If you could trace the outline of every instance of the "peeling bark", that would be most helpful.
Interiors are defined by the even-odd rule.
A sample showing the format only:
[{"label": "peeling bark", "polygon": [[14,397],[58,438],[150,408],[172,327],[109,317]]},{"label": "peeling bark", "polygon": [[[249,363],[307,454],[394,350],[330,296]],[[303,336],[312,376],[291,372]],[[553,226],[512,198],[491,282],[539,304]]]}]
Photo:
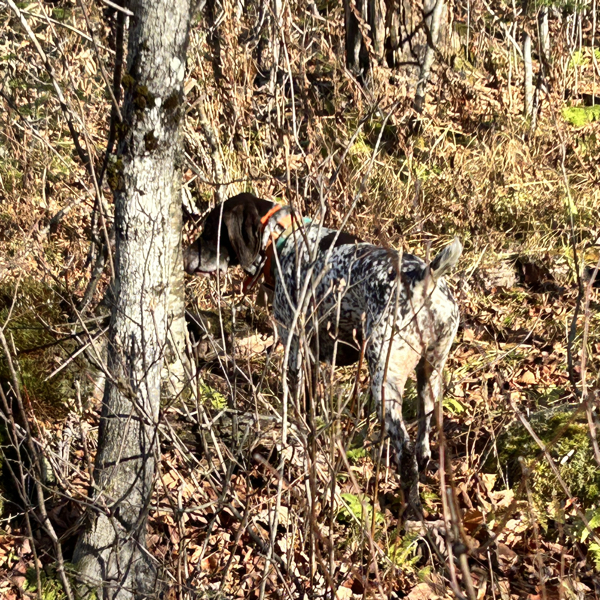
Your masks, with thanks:
[{"label": "peeling bark", "polygon": [[99,598],[144,598],[157,596],[156,569],[146,550],[146,523],[158,455],[157,430],[160,406],[162,373],[166,351],[177,354],[169,341],[178,337],[183,317],[183,276],[180,243],[181,204],[180,199],[180,140],[179,125],[183,112],[183,86],[190,19],[190,0],[138,0],[133,2],[129,44],[128,73],[122,78],[126,92],[117,171],[114,175],[115,196],[116,273],[108,352],[109,375],[103,401],[93,488],[90,499],[95,507],[88,515],[88,528],[78,541],[74,557],[80,577],[79,596],[90,597],[94,591]]}]

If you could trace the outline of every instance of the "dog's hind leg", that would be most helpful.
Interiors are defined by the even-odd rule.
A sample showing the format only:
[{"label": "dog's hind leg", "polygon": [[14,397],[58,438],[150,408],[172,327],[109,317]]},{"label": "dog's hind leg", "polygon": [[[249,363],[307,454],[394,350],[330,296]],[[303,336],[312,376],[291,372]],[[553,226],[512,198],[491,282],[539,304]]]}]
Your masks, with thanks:
[{"label": "dog's hind leg", "polygon": [[431,456],[429,437],[431,426],[431,421],[435,408],[436,402],[439,400],[443,385],[443,370],[452,346],[458,324],[458,317],[448,320],[447,327],[441,328],[443,335],[438,335],[435,342],[425,351],[416,368],[418,398],[419,396],[418,413],[418,431],[416,445],[416,455],[419,469],[422,473],[426,468]]},{"label": "dog's hind leg", "polygon": [[397,339],[393,343],[388,359],[389,342],[382,344],[371,343],[367,348],[366,354],[371,376],[371,387],[373,396],[376,402],[378,413],[384,408],[385,428],[394,447],[401,483],[410,512],[416,517],[422,512],[418,488],[418,467],[413,444],[410,439],[402,414],[402,398],[406,381],[419,359],[419,353],[403,340]]},{"label": "dog's hind leg", "polygon": [[429,438],[431,427],[431,421],[435,408],[435,404],[440,394],[442,378],[441,375],[441,369],[426,355],[421,358],[416,368],[417,380],[417,388],[419,400],[418,405],[418,432],[416,446],[416,455],[418,467],[420,472],[425,471],[431,457]]}]

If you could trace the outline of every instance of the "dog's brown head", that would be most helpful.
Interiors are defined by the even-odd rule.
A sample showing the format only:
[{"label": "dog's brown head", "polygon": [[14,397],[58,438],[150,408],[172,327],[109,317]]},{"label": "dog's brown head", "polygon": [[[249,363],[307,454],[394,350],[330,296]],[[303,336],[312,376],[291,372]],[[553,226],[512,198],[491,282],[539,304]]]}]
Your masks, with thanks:
[{"label": "dog's brown head", "polygon": [[251,194],[243,193],[229,199],[212,210],[207,216],[201,236],[184,251],[184,269],[191,274],[198,273],[207,274],[214,273],[218,270],[225,272],[229,266],[239,265],[244,269],[250,268],[261,249],[261,217],[266,214],[273,205],[273,203],[257,198]]}]

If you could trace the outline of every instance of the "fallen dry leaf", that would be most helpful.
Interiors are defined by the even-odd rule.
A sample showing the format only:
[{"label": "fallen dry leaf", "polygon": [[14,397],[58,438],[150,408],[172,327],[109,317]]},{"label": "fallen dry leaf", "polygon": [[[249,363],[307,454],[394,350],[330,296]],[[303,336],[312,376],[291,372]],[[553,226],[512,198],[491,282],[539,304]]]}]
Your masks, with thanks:
[{"label": "fallen dry leaf", "polygon": [[466,341],[473,341],[475,338],[475,332],[473,329],[469,328],[465,328],[463,331],[463,340]]},{"label": "fallen dry leaf", "polygon": [[512,503],[514,499],[514,492],[511,488],[507,490],[502,490],[490,493],[489,495],[495,504],[497,508],[508,508]]},{"label": "fallen dry leaf", "polygon": [[537,383],[537,379],[536,375],[532,372],[528,370],[525,370],[519,379],[519,383],[520,382],[526,385],[532,385],[536,383]]},{"label": "fallen dry leaf", "polygon": [[482,513],[478,510],[474,509],[466,512],[463,518],[463,525],[467,532],[471,533],[484,522],[484,518]]},{"label": "fallen dry leaf", "polygon": [[439,597],[435,593],[435,589],[427,583],[420,583],[413,588],[406,598],[409,600],[432,600]]}]

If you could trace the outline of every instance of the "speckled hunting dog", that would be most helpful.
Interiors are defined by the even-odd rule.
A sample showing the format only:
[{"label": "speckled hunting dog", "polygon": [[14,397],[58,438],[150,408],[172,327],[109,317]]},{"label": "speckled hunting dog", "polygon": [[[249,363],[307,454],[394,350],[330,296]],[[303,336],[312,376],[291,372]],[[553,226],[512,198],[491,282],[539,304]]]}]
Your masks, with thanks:
[{"label": "speckled hunting dog", "polygon": [[[317,348],[320,359],[337,364],[350,364],[358,360],[362,350],[370,370],[372,392],[379,410],[384,406],[386,428],[394,446],[402,484],[409,507],[416,517],[420,512],[418,476],[430,460],[429,431],[435,401],[441,392],[442,374],[459,322],[458,307],[442,277],[456,265],[463,249],[457,238],[438,254],[429,265],[415,255],[403,254],[398,273],[398,252],[362,242],[354,236],[307,222],[294,223],[290,208],[246,194],[240,194],[228,200],[208,214],[202,234],[185,252],[184,261],[187,272],[209,274],[239,264],[248,275],[245,288],[264,274],[266,284],[274,287],[273,310],[280,337],[285,345],[292,334],[288,367],[291,381],[298,385],[302,378],[301,339],[304,335],[313,354]],[[416,452],[410,439],[402,415],[402,395],[407,377],[416,368],[419,403]],[[298,337],[298,322],[306,324]],[[304,319],[298,319],[296,314],[304,312]]]}]

